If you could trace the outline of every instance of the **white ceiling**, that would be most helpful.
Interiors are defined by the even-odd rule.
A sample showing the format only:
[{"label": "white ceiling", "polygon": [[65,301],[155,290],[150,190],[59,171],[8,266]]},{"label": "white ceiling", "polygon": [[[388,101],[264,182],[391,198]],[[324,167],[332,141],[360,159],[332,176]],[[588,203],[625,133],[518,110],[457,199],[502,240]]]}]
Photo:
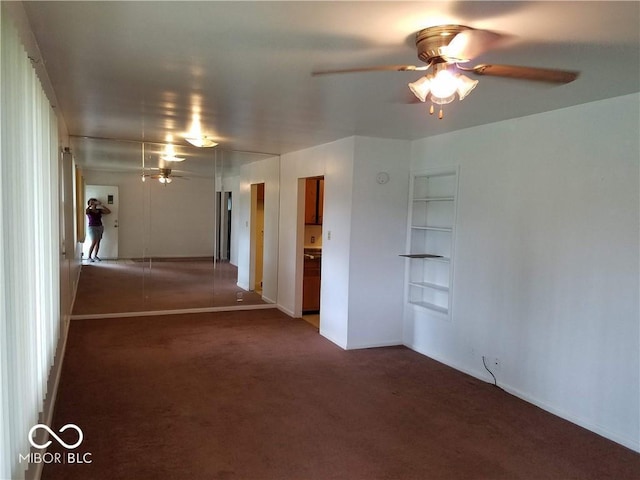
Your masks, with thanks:
[{"label": "white ceiling", "polygon": [[[81,163],[116,167],[129,162],[125,150],[140,150],[139,141],[163,143],[171,134],[176,144],[186,144],[180,136],[189,130],[194,109],[200,109],[202,128],[220,142],[218,156],[234,158],[231,150],[281,154],[353,135],[413,139],[640,91],[640,2],[312,2],[46,2],[24,2],[24,8],[41,53],[40,66],[44,65],[56,96],[55,102],[66,123],[76,157]],[[372,72],[313,77],[313,70],[389,64],[418,64],[413,39],[415,32],[429,25],[456,23],[512,35],[510,41],[478,58],[476,63],[501,63],[581,71],[577,81],[560,86],[492,77],[478,77],[480,84],[465,100],[446,106],[444,120],[429,116],[425,105],[412,101],[406,84],[420,78],[420,72]],[[94,137],[134,141],[134,143],[81,140],[76,137]],[[196,149],[183,150],[190,160],[198,155]],[[209,162],[214,155],[209,149],[203,155]],[[140,154],[133,154],[133,160],[139,164]]]}]

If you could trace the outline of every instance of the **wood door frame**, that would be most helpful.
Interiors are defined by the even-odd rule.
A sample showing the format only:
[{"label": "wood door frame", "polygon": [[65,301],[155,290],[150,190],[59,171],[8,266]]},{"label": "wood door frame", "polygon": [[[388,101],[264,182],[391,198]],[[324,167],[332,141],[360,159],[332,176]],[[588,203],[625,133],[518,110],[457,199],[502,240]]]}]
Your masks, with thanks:
[{"label": "wood door frame", "polygon": [[[302,317],[303,313],[304,266],[304,261],[306,214],[306,208],[307,196],[306,187],[308,179],[324,179],[324,175],[310,175],[312,176],[298,178],[296,240],[295,284],[294,313],[294,317]],[[320,312],[323,308],[320,304]],[[323,203],[324,201],[324,191],[323,194]]]},{"label": "wood door frame", "polygon": [[[249,291],[262,290],[262,286],[258,284],[258,277],[260,277],[260,282],[263,282],[264,264],[264,212],[265,192],[266,188],[264,182],[250,184],[251,192],[250,225],[250,258],[249,281]],[[260,224],[262,227],[262,243],[258,238]],[[257,208],[262,200],[262,209]],[[261,242],[262,248],[259,252],[259,246]],[[260,188],[262,191],[260,195]]]}]

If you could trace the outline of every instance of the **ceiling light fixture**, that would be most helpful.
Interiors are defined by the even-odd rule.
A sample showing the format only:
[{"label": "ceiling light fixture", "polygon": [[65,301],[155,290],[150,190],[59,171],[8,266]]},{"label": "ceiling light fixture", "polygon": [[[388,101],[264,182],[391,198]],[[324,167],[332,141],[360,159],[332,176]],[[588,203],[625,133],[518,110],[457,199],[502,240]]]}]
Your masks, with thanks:
[{"label": "ceiling light fixture", "polygon": [[201,98],[196,97],[192,106],[192,123],[189,132],[184,135],[185,140],[195,147],[202,148],[207,148],[214,147],[219,144],[203,133],[201,118]]},{"label": "ceiling light fixture", "polygon": [[214,141],[210,138],[205,135],[192,135],[184,137],[186,141],[188,141],[192,145],[196,147],[205,148],[214,147],[218,145],[218,143]]},{"label": "ceiling light fixture", "polygon": [[444,63],[438,63],[433,66],[433,73],[425,76],[415,82],[407,84],[409,88],[420,101],[425,102],[428,98],[432,103],[430,110],[430,114],[434,114],[434,109],[433,104],[441,105],[438,118],[443,119],[443,112],[442,105],[450,103],[455,99],[455,94],[458,94],[459,100],[463,100],[476,86],[479,82],[456,72],[452,69],[447,68],[448,64]]},{"label": "ceiling light fixture", "polygon": [[177,157],[175,153],[174,147],[172,143],[167,143],[165,147],[165,150],[164,155],[160,156],[161,160],[172,162],[181,162],[185,160],[185,158],[183,157]]}]

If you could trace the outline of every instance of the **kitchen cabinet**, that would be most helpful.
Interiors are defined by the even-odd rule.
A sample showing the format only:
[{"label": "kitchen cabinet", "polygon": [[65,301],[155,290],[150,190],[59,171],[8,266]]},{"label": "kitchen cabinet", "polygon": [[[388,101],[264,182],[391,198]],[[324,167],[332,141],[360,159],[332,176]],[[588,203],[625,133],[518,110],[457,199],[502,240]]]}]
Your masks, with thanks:
[{"label": "kitchen cabinet", "polygon": [[311,253],[305,252],[304,256],[303,289],[302,309],[304,313],[318,312],[320,309],[320,294],[321,272],[321,255],[315,252]]},{"label": "kitchen cabinet", "polygon": [[323,214],[324,179],[323,177],[315,177],[311,178],[307,178],[305,188],[305,224],[311,224],[318,225],[322,224]]}]

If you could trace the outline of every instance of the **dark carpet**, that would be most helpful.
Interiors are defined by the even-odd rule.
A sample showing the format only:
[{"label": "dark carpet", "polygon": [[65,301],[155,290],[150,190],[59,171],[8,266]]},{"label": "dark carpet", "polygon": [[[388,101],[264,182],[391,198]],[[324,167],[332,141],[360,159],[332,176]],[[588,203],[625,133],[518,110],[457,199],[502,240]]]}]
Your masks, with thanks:
[{"label": "dark carpet", "polygon": [[[218,262],[214,265],[212,260],[184,260],[143,262],[107,261],[86,264],[82,266],[73,312],[76,315],[172,310],[229,306],[266,304],[259,293],[244,290],[237,286],[237,267],[227,262]],[[238,293],[242,301],[238,303]]]},{"label": "dark carpet", "polygon": [[[80,455],[90,453],[91,464],[46,464],[43,480],[194,479],[640,479],[640,455],[528,404],[500,390],[403,347],[343,351],[317,334],[317,330],[303,321],[290,318],[276,310],[232,312],[80,321],[72,321],[54,419],[54,430],[73,422],[84,431],[84,442],[73,451]],[[66,452],[54,441],[48,452]]]}]

